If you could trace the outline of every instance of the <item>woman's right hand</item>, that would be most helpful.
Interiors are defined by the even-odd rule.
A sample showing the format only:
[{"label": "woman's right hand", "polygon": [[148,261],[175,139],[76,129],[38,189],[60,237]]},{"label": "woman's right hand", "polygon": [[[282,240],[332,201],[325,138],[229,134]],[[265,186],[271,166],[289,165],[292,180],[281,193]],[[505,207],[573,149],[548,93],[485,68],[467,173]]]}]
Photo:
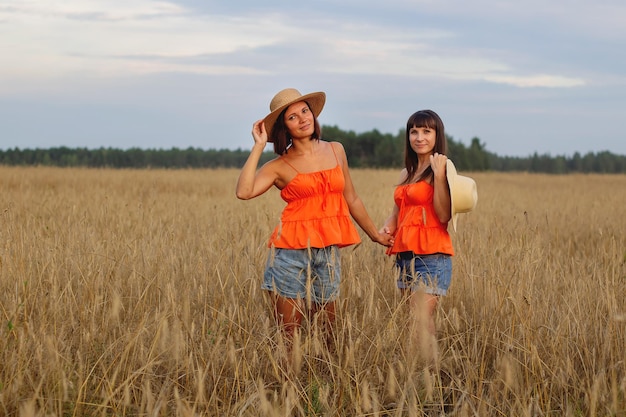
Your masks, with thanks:
[{"label": "woman's right hand", "polygon": [[268,143],[268,135],[264,123],[263,119],[257,121],[253,124],[252,135],[256,144],[264,146]]}]

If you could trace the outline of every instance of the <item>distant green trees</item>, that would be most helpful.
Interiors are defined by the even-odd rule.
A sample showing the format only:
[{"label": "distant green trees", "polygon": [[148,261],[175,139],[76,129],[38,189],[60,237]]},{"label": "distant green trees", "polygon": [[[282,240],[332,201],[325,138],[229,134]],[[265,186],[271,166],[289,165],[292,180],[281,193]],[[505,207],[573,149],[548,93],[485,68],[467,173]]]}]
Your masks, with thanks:
[{"label": "distant green trees", "polygon": [[[206,150],[198,148],[145,149],[135,148],[126,149],[104,148],[93,149],[81,148],[58,147],[46,149],[14,149],[0,150],[0,164],[9,165],[40,165],[44,166],[108,168],[241,168],[249,155],[249,150],[211,149]],[[614,154],[608,151],[583,155],[576,153],[570,157],[533,154],[527,157],[517,157],[499,156],[488,151],[478,137],[471,138],[469,147],[447,135],[448,145],[448,154],[460,171],[519,171],[561,174],[578,172],[583,173],[626,173],[626,156]],[[357,168],[399,168],[403,166],[403,158],[405,135],[404,130],[400,130],[396,135],[382,133],[376,130],[357,134],[353,131],[344,131],[336,126],[323,126],[323,136],[326,140],[339,141],[344,145],[351,166]],[[275,157],[270,145],[260,161],[264,163]]]},{"label": "distant green trees", "polygon": [[571,157],[559,156],[552,157],[548,154],[540,155],[536,153],[528,157],[500,157],[494,154],[489,154],[489,161],[491,169],[497,171],[516,171],[537,172],[558,174],[577,173],[626,173],[626,156],[622,155],[617,155],[607,151],[596,153],[588,153],[583,156],[577,152]]},{"label": "distant green trees", "polygon": [[323,136],[326,140],[342,142],[349,160],[350,167],[377,168],[398,167],[402,166],[403,162],[404,138],[403,133],[395,136],[390,134],[384,134],[375,129],[371,131],[358,134],[352,131],[343,131],[336,126],[323,126]]},{"label": "distant green trees", "polygon": [[[184,149],[175,148],[167,149],[149,149],[131,148],[126,150],[111,148],[104,148],[94,149],[59,147],[47,149],[25,149],[21,150],[17,148],[0,151],[0,164],[11,165],[36,165],[70,167],[78,166],[97,168],[212,168],[243,166],[250,151],[225,149],[219,150],[210,149],[206,150],[191,147]],[[262,158],[262,162],[268,161],[273,155],[267,151]]]}]

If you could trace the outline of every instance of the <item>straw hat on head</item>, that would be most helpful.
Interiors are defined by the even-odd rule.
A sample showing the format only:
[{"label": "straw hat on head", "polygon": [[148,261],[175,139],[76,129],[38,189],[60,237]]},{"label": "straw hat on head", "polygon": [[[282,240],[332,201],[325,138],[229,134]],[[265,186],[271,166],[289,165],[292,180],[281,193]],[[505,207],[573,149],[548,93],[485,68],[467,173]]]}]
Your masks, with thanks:
[{"label": "straw hat on head", "polygon": [[277,119],[281,112],[292,104],[302,101],[306,101],[314,115],[316,119],[321,112],[325,104],[326,96],[324,92],[316,92],[303,95],[297,90],[292,88],[287,88],[277,93],[270,102],[270,112],[264,119],[265,128],[268,133],[270,143],[271,141],[271,133]]},{"label": "straw hat on head", "polygon": [[451,216],[454,230],[456,231],[457,218],[459,213],[466,213],[471,211],[475,208],[477,201],[477,189],[475,181],[471,178],[457,174],[456,169],[452,161],[448,158],[446,173],[450,191],[451,203]]}]

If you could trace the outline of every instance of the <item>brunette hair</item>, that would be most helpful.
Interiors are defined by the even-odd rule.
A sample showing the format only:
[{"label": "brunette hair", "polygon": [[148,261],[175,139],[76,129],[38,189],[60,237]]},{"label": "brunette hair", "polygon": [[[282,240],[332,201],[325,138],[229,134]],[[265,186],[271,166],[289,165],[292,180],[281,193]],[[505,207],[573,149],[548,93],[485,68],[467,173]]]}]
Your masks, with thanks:
[{"label": "brunette hair", "polygon": [[[410,130],[415,127],[420,128],[427,128],[435,130],[436,136],[435,145],[432,151],[445,155],[447,152],[447,142],[444,130],[444,125],[440,117],[433,110],[420,110],[411,115],[407,121],[405,147],[405,167],[407,171],[407,175],[401,184],[407,184],[412,182],[418,166],[418,159],[417,154],[410,145]],[[429,166],[415,181],[419,181],[427,178],[433,174],[432,167]]]},{"label": "brunette hair", "polygon": [[[284,116],[287,109],[286,107],[279,115],[275,122],[270,134],[270,141],[272,141],[274,145],[274,152],[279,155],[284,155],[292,144],[292,140],[284,121]],[[319,140],[321,137],[321,128],[314,113],[312,113],[314,118],[314,130],[311,139]],[[305,102],[310,109],[309,103],[305,101]]]}]

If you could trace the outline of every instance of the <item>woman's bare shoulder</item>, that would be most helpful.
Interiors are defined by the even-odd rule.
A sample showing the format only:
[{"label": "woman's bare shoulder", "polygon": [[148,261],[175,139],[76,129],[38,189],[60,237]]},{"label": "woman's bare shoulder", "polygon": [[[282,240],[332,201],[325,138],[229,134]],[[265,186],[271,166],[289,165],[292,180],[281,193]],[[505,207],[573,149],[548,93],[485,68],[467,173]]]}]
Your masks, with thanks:
[{"label": "woman's bare shoulder", "polygon": [[398,180],[398,184],[401,184],[405,182],[407,178],[408,172],[406,168],[403,168],[400,172],[399,178]]}]

